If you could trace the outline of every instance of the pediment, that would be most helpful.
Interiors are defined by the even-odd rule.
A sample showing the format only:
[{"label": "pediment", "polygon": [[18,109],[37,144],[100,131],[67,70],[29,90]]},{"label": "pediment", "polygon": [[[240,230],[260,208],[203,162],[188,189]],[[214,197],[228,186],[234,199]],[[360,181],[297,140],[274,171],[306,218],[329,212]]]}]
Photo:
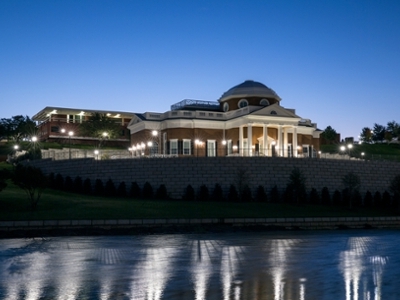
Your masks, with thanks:
[{"label": "pediment", "polygon": [[143,121],[143,119],[142,119],[140,114],[134,114],[134,115],[128,125],[128,127],[133,125],[135,124]]},{"label": "pediment", "polygon": [[255,111],[251,113],[251,115],[264,116],[274,117],[274,116],[278,117],[295,118],[302,118],[297,115],[291,110],[285,108],[277,104],[273,104],[260,109]]}]

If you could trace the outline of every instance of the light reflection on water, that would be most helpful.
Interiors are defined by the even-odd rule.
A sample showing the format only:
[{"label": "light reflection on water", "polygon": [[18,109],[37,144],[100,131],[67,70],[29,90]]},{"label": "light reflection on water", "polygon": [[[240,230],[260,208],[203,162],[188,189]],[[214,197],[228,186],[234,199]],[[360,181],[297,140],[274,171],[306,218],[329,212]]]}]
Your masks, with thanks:
[{"label": "light reflection on water", "polygon": [[171,299],[218,299],[229,300],[250,299],[273,300],[296,299],[337,299],[356,300],[400,299],[398,288],[400,275],[400,255],[398,248],[400,237],[397,231],[349,231],[341,232],[317,231],[310,232],[235,233],[225,234],[95,237],[71,237],[0,240],[0,299],[27,299],[31,300],[48,299],[70,300],[77,299],[129,299],[148,300]]}]

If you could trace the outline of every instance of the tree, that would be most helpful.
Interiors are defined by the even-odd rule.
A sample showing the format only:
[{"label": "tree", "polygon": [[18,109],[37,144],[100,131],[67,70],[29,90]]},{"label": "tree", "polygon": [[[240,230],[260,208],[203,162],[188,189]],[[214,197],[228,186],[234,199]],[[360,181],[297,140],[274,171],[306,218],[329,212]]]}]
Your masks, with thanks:
[{"label": "tree", "polygon": [[329,144],[335,144],[337,140],[337,134],[336,130],[331,127],[332,126],[327,126],[325,130],[322,132],[321,137]]},{"label": "tree", "polygon": [[99,142],[98,147],[103,146],[107,139],[112,138],[118,137],[121,127],[114,119],[110,118],[105,114],[97,113],[93,113],[87,120],[79,125],[79,130],[81,135],[96,138]]},{"label": "tree", "polygon": [[400,174],[396,176],[395,176],[390,183],[390,184],[389,188],[392,193],[396,196],[400,196]]},{"label": "tree", "polygon": [[300,169],[296,167],[292,171],[289,177],[289,180],[287,184],[287,192],[292,194],[294,202],[297,203],[304,202],[306,198],[307,193],[306,190],[306,178]]},{"label": "tree", "polygon": [[30,201],[31,207],[32,210],[36,210],[40,198],[43,191],[47,186],[47,178],[40,169],[35,167],[29,166],[17,165],[14,171],[12,179],[13,183],[22,189],[26,192]]},{"label": "tree", "polygon": [[385,126],[375,123],[373,128],[372,139],[375,142],[381,142],[383,141],[385,137],[385,133],[386,129]]},{"label": "tree", "polygon": [[368,127],[364,127],[361,132],[360,137],[360,141],[362,141],[364,143],[371,143],[372,139],[372,130]]},{"label": "tree", "polygon": [[17,142],[24,140],[36,135],[37,133],[36,127],[36,123],[27,116],[18,115],[10,118],[2,118],[0,121],[0,139],[3,138]]},{"label": "tree", "polygon": [[344,186],[344,187],[348,194],[349,208],[352,209],[352,206],[355,194],[358,192],[360,185],[360,179],[358,175],[352,172],[348,172],[342,179],[342,182]]},{"label": "tree", "polygon": [[392,122],[388,122],[386,128],[387,132],[389,132],[391,134],[392,138],[399,138],[400,136],[400,124],[394,121],[390,121]]}]

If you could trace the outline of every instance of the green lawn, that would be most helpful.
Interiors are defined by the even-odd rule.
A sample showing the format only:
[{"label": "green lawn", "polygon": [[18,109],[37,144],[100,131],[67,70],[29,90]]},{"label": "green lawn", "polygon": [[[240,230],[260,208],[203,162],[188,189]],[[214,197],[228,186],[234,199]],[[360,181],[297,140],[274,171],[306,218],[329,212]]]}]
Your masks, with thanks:
[{"label": "green lawn", "polygon": [[387,214],[369,209],[361,209],[350,211],[344,207],[309,205],[299,205],[268,203],[241,203],[184,201],[164,200],[143,200],[123,198],[106,198],[62,192],[48,189],[43,194],[36,211],[31,211],[27,196],[23,191],[9,183],[8,187],[0,193],[0,220],[35,220],[90,219],[118,219],[151,218],[227,218],[234,217],[239,218],[250,217],[317,217],[374,216],[383,216]]},{"label": "green lawn", "polygon": [[[400,144],[361,144],[359,145],[354,145],[350,153],[351,156],[360,158],[362,157],[366,159],[377,160],[391,160],[400,161]],[[322,153],[340,153],[340,145],[321,145],[321,149]],[[360,155],[364,152],[364,156]]]}]

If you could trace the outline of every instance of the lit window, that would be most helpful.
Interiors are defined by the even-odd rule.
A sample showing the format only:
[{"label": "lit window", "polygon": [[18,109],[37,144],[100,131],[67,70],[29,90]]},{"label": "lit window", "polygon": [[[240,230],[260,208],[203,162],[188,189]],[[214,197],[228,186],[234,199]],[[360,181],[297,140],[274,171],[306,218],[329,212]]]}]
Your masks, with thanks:
[{"label": "lit window", "polygon": [[244,108],[244,107],[248,106],[248,101],[245,99],[241,99],[238,103],[238,107],[240,108]]}]

